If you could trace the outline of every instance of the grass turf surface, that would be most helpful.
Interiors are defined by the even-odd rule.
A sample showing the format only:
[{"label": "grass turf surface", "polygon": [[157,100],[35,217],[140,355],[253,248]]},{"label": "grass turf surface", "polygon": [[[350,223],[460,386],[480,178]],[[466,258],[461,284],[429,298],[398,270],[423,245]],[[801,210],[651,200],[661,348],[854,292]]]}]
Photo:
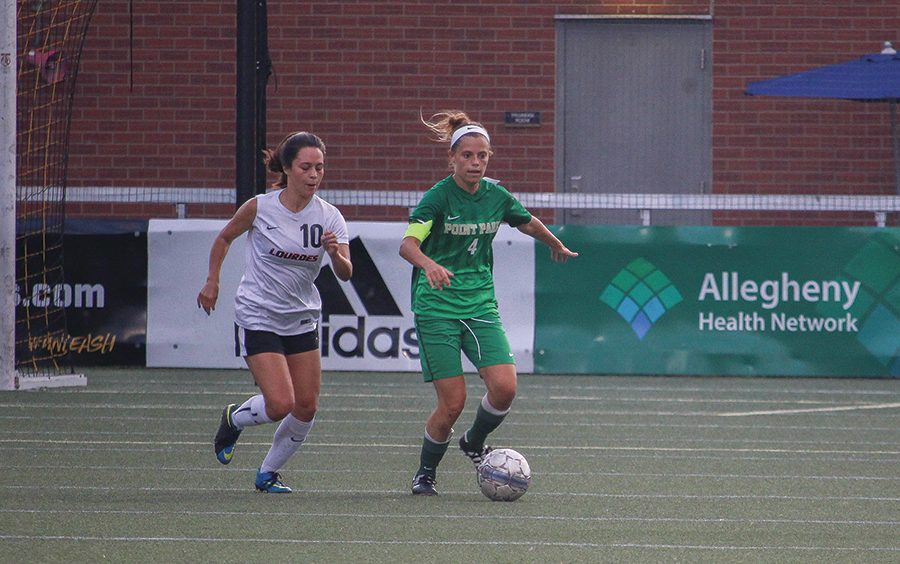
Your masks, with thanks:
[{"label": "grass turf surface", "polygon": [[[514,503],[490,502],[478,492],[471,464],[452,446],[438,470],[438,498],[411,497],[409,484],[416,466],[425,418],[433,406],[434,392],[417,374],[326,373],[316,427],[282,473],[293,495],[260,495],[253,490],[254,471],[266,453],[274,426],[250,428],[241,435],[232,464],[223,467],[214,458],[211,443],[222,407],[256,392],[246,371],[87,368],[88,387],[0,394],[0,562],[149,561],[459,562],[476,560],[506,562],[724,562],[791,561],[897,562],[900,558],[900,380],[607,377],[522,375],[513,412],[488,441],[495,446],[516,448],[527,457],[535,474],[530,492]],[[470,423],[484,390],[478,378],[470,375],[468,406],[456,426],[457,437]]]}]

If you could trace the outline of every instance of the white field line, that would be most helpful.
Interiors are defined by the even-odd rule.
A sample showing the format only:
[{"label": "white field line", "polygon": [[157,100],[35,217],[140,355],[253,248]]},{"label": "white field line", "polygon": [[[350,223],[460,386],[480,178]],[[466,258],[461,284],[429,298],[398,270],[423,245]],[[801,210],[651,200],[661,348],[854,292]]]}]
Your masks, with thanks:
[{"label": "white field line", "polygon": [[11,535],[0,534],[0,540],[99,542],[154,542],[223,543],[227,542],[236,544],[261,543],[272,545],[361,545],[420,546],[469,546],[536,547],[606,549],[677,550],[700,550],[720,552],[744,551],[751,552],[761,551],[828,552],[863,553],[900,552],[900,547],[856,547],[767,545],[755,546],[713,545],[640,544],[630,543],[600,543],[533,541],[473,541],[469,540],[449,541],[432,540],[422,541],[363,539],[298,539],[242,537],[238,538],[192,537],[85,536],[80,535]]},{"label": "white field line", "polygon": [[[723,412],[713,411],[671,411],[649,410],[589,410],[528,409],[527,413],[531,416],[538,415],[546,415],[555,417],[566,416],[621,416],[636,417],[721,417]],[[56,409],[75,409],[82,411],[89,409],[96,409],[118,411],[138,411],[142,410],[161,411],[175,410],[183,411],[184,407],[177,405],[146,404],[140,405],[127,405],[112,403],[73,403],[69,404],[63,403],[0,403],[0,409],[7,410]],[[394,413],[413,413],[427,415],[427,411],[420,408],[382,407],[331,406],[326,409],[330,413],[383,413],[387,411]],[[202,410],[221,411],[222,405],[193,405],[191,410]],[[886,414],[881,417],[900,417],[900,411],[896,414]]]},{"label": "white field line", "polygon": [[[833,447],[851,444],[855,447],[871,447],[894,446],[898,443],[893,440],[874,441],[852,440],[815,440],[781,439],[719,438],[626,437],[616,439],[621,444],[637,443],[643,445],[676,443],[680,445],[700,444],[707,445],[782,445],[794,447],[803,446],[822,446]],[[5,431],[6,438],[0,441],[12,441],[16,440],[36,442],[41,442],[41,437],[53,437],[73,443],[86,443],[90,440],[99,440],[106,437],[112,437],[127,443],[135,441],[135,437],[148,440],[152,437],[162,437],[166,439],[187,442],[197,438],[207,439],[210,435],[207,431],[183,432],[173,432],[163,428],[146,431],[77,431],[77,439],[62,439],[60,431],[33,431],[28,428]],[[330,441],[341,440],[349,435],[344,432],[331,432],[324,430],[318,430],[308,444],[312,445],[319,441],[326,445]],[[364,440],[378,441],[384,438],[384,433],[375,433],[369,434],[355,433],[352,438],[357,441]],[[524,436],[510,436],[507,441],[518,442],[525,440]],[[374,422],[359,422],[372,425]],[[317,420],[321,427],[323,422]],[[166,422],[171,424],[172,420]]]},{"label": "white field line", "polygon": [[[889,464],[893,466],[900,463],[900,458],[884,457],[868,457],[856,455],[844,456],[824,456],[813,454],[806,456],[792,456],[788,458],[776,454],[770,455],[738,455],[730,453],[720,454],[716,453],[706,454],[687,452],[681,454],[667,453],[622,453],[597,451],[578,455],[587,458],[597,459],[598,464],[607,463],[611,460],[636,460],[660,462],[668,462],[686,460],[702,460],[715,463],[724,461],[761,462],[807,461],[818,463]],[[120,452],[130,452],[134,451],[171,454],[171,448],[158,448],[143,446],[115,448]],[[24,451],[32,455],[38,454],[32,445],[4,447],[4,451]],[[309,455],[329,456],[333,454],[333,450],[310,447],[305,453]],[[110,447],[78,447],[81,453],[109,453]],[[271,444],[259,444],[250,451],[264,455]],[[538,457],[558,456],[550,453],[534,455]],[[56,454],[48,450],[43,453]]]},{"label": "white field line", "polygon": [[[733,474],[707,473],[686,473],[620,472],[598,471],[572,472],[541,471],[540,476],[589,476],[613,478],[640,478],[649,477],[658,478],[713,479],[773,480],[856,481],[900,481],[900,476],[822,475]],[[146,466],[111,465],[34,464],[30,463],[21,465],[0,465],[1,469],[14,471],[53,470],[135,471],[142,472],[146,471]],[[327,468],[319,469],[304,465],[302,472],[313,474],[374,474],[378,475],[398,473],[405,475],[407,470],[391,470],[347,468],[343,469]],[[154,470],[161,472],[182,472],[197,473],[199,468],[195,467],[158,466]],[[223,467],[210,470],[217,473],[226,472],[243,474],[247,472],[247,468]],[[471,476],[471,471],[467,470],[442,469],[442,474]]]},{"label": "white field line", "polygon": [[[835,502],[870,502],[894,504],[900,501],[900,497],[878,496],[816,496],[759,494],[649,494],[556,491],[552,492],[529,491],[528,497],[621,499],[632,500],[706,500],[729,501],[764,500],[784,501]],[[34,485],[0,485],[0,490],[26,491],[37,490],[42,492],[53,491],[75,491],[147,493],[151,494],[170,493],[183,493],[184,488],[175,486],[170,487],[148,486],[141,487],[129,486],[96,486],[36,484]],[[410,495],[408,489],[342,489],[298,488],[296,492],[319,495],[325,494],[347,496],[371,495],[376,496],[397,495],[406,497]],[[192,486],[191,492],[214,492],[219,494],[227,492],[248,492],[250,488],[210,487]],[[461,496],[474,495],[472,490],[441,490],[444,494]]]},{"label": "white field line", "polygon": [[[658,447],[599,445],[568,445],[546,446],[531,445],[523,448],[532,451],[569,451],[592,452],[642,452],[715,453],[815,454],[868,455],[900,455],[900,450],[863,450],[827,449],[758,448],[679,447]],[[0,444],[33,445],[52,447],[58,445],[76,445],[150,447],[173,447],[177,446],[202,447],[210,446],[208,441],[105,441],[98,440],[78,441],[44,439],[0,439]],[[418,450],[421,445],[398,443],[317,443],[309,442],[309,448],[372,449],[381,451],[385,449],[403,449]],[[271,446],[271,442],[262,442],[246,441],[241,445],[265,448]]]},{"label": "white field line", "polygon": [[[547,400],[572,402],[576,401],[613,403],[620,402],[645,403],[722,403],[727,404],[742,403],[785,404],[812,405],[845,404],[847,401],[798,399],[786,400],[763,399],[721,398],[676,398],[672,397],[664,398],[630,397],[600,396],[548,396]],[[545,401],[542,397],[539,401]]]},{"label": "white field line", "polygon": [[[654,447],[602,445],[532,445],[520,447],[527,450],[574,451],[590,452],[596,451],[703,452],[817,454],[859,454],[900,455],[900,450],[791,449],[781,448],[728,448],[706,447]],[[80,446],[89,445],[161,446],[209,446],[209,441],[154,441],[92,440],[0,439],[0,444],[74,445]],[[393,449],[419,449],[422,445],[397,443],[363,443],[317,442],[307,442],[310,447],[331,448],[374,449],[378,450]],[[272,443],[247,441],[240,444],[247,446],[269,447]]]},{"label": "white field line", "polygon": [[[616,403],[671,403],[678,404],[685,403],[722,404],[773,404],[806,405],[835,405],[846,404],[848,400],[796,399],[784,399],[717,397],[708,398],[698,397],[652,397],[640,396],[632,397],[610,396],[561,395],[545,397],[518,394],[517,405],[533,401],[543,402],[547,401],[588,402],[609,404]],[[120,395],[132,397],[137,396],[184,396],[188,397],[205,396],[222,396],[225,392],[204,390],[166,390],[160,391],[124,390],[108,390],[84,389],[77,392],[79,397],[88,396],[113,396]],[[432,401],[432,394],[376,393],[336,393],[323,389],[319,398],[374,399],[389,399],[404,400],[415,399]],[[18,405],[22,407],[37,406],[33,404],[13,402],[8,404],[0,404],[4,408]],[[235,392],[235,394],[244,394],[252,392]],[[61,408],[67,404],[60,404]]]},{"label": "white field line", "polygon": [[[671,387],[638,385],[610,385],[548,384],[546,380],[538,382],[532,378],[544,378],[521,373],[519,380],[520,392],[527,393],[544,390],[573,390],[603,392],[632,392],[636,393],[651,392],[682,393],[688,392],[705,393],[739,393],[784,395],[795,396],[799,394],[826,395],[897,395],[897,390],[871,390],[828,388],[796,388],[736,387],[725,390],[718,387],[685,386],[676,381]],[[195,381],[155,380],[140,379],[139,385],[159,385],[183,388],[190,386],[199,386],[205,389],[210,387],[237,386],[236,394],[253,389],[249,374],[246,379],[236,380]],[[323,378],[322,390],[326,391],[332,387],[350,387],[358,389],[362,386],[377,388],[399,388],[406,390],[422,389],[424,393],[431,393],[430,388],[423,388],[423,383],[419,380],[407,383],[377,381],[377,376],[373,376],[371,380],[341,382],[329,381],[327,373]],[[120,384],[130,386],[135,384],[132,377],[120,381],[106,382],[102,385]],[[474,382],[466,384],[469,390],[484,390],[484,385]],[[603,376],[585,376],[579,378],[585,381],[603,379]],[[643,380],[643,377],[634,377],[635,380]]]},{"label": "white field line", "polygon": [[791,409],[760,411],[721,413],[715,415],[720,417],[738,417],[764,415],[778,415],[808,413],[833,412],[886,409],[900,408],[900,402],[896,403],[867,404],[859,405],[827,407],[800,409]]},{"label": "white field line", "polygon": [[[665,523],[760,524],[835,525],[864,526],[899,526],[900,521],[863,520],[801,519],[709,518],[632,517],[627,516],[609,517],[591,516],[587,517],[554,515],[480,515],[475,513],[457,514],[440,514],[428,513],[428,519],[462,520],[513,521],[542,521],[626,523],[634,522],[645,523]],[[0,513],[19,514],[103,515],[139,515],[215,516],[228,517],[257,518],[277,517],[306,518],[377,519],[418,520],[422,518],[421,514],[330,512],[297,512],[275,511],[258,512],[252,511],[197,511],[181,510],[171,511],[153,510],[37,509],[0,509]]]},{"label": "white field line", "polygon": [[[506,420],[503,428],[522,427],[568,427],[666,429],[681,428],[698,429],[747,429],[746,424],[698,423],[635,423],[592,421],[528,421]],[[143,422],[162,421],[174,426],[188,422],[207,422],[211,420],[209,416],[199,416],[156,417],[145,414],[92,415],[91,421],[121,421],[138,420]],[[762,425],[754,424],[753,429],[801,430],[867,432],[875,433],[896,431],[897,427],[887,426],[861,426],[857,427],[809,425]],[[364,419],[340,418],[332,419],[320,413],[317,417],[317,424],[340,425],[390,425],[407,424],[411,422],[420,423],[419,419]],[[20,424],[24,421],[53,421],[58,420],[71,421],[71,416],[40,414],[0,415],[0,421],[9,420]],[[216,416],[221,415],[218,409]],[[567,413],[561,410],[560,414]]]}]

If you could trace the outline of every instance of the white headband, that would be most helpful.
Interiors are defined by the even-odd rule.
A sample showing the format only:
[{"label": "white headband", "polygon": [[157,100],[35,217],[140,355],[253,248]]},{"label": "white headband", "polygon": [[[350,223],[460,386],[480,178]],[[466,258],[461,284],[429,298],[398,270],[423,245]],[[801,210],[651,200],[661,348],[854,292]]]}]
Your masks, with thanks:
[{"label": "white headband", "polygon": [[464,125],[453,132],[451,139],[450,146],[452,148],[462,136],[471,133],[477,133],[483,135],[488,141],[490,144],[490,137],[487,132],[483,127],[476,125]]}]

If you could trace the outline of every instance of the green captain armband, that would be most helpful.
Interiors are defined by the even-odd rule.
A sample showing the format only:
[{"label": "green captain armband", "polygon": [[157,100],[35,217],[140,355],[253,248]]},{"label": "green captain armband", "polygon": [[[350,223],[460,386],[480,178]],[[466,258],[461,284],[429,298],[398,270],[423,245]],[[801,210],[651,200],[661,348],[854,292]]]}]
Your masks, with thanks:
[{"label": "green captain armband", "polygon": [[422,242],[427,238],[430,233],[433,222],[433,219],[423,223],[416,222],[414,223],[410,223],[403,237],[413,237]]}]

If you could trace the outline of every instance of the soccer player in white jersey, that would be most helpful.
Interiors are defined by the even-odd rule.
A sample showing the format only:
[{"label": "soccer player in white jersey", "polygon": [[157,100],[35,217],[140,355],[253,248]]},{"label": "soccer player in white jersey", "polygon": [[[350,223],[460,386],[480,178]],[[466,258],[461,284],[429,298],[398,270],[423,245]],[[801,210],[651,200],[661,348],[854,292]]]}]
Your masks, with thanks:
[{"label": "soccer player in white jersey", "polygon": [[235,353],[243,356],[260,391],[239,405],[231,403],[224,408],[214,443],[215,456],[223,465],[231,462],[238,437],[247,427],[279,421],[271,446],[256,474],[255,486],[258,491],[272,493],[291,493],[291,489],[283,483],[279,471],[305,440],[314,423],[321,381],[318,323],[321,307],[321,298],[314,283],[327,252],[336,277],[345,281],[353,275],[346,221],[337,208],[318,197],[316,193],[324,174],[325,145],[319,137],[307,132],[289,134],[274,150],[265,150],[265,162],[268,170],[281,174],[274,190],[250,199],[241,206],[213,242],[210,254],[208,277],[198,296],[198,306],[209,314],[214,310],[218,296],[221,267],[231,244],[240,235],[247,233],[244,273],[235,297]]}]

